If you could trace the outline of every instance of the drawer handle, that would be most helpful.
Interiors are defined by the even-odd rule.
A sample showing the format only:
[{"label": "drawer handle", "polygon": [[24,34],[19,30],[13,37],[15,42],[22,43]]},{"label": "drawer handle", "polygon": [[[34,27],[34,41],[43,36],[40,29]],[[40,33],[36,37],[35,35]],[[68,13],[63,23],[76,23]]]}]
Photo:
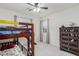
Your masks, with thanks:
[{"label": "drawer handle", "polygon": [[72,32],[71,35],[72,36],[73,36]]},{"label": "drawer handle", "polygon": [[72,39],[71,42],[74,42],[74,39]]}]

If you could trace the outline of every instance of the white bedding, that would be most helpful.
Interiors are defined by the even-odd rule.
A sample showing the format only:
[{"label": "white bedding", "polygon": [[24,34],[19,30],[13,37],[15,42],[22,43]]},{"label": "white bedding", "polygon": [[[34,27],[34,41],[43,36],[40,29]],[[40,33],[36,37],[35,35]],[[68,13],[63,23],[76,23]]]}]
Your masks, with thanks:
[{"label": "white bedding", "polygon": [[3,50],[5,51],[0,51],[0,55],[3,56],[25,56],[19,47],[19,46],[16,45],[14,48]]}]

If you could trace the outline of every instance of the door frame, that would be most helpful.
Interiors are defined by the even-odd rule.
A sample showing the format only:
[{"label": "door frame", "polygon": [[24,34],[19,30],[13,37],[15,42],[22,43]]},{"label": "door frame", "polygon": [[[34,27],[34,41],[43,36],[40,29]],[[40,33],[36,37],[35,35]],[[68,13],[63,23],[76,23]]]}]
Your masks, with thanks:
[{"label": "door frame", "polygon": [[[48,30],[46,38],[46,43],[49,44],[50,44],[50,36],[49,25],[49,19],[47,19],[48,24],[47,22],[47,24]],[[42,32],[41,28],[42,30],[42,22],[47,20],[41,20],[40,23],[40,42],[43,42],[43,37]]]}]

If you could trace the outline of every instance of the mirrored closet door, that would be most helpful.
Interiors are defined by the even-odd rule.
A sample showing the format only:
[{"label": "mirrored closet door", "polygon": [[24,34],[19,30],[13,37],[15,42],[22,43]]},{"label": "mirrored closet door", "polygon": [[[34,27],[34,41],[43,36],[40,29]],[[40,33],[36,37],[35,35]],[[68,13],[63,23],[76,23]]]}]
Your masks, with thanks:
[{"label": "mirrored closet door", "polygon": [[41,20],[40,23],[40,42],[48,43],[49,44],[50,43],[49,40],[50,42],[49,37],[49,20]]}]

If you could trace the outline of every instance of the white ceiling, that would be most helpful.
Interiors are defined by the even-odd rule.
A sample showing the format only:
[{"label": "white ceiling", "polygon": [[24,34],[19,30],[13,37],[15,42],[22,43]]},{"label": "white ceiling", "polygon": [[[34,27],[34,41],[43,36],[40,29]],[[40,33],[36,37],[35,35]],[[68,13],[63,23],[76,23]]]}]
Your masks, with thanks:
[{"label": "white ceiling", "polygon": [[43,6],[48,7],[48,10],[41,10],[41,12],[39,13],[32,11],[28,11],[28,9],[30,9],[35,8],[25,3],[0,3],[0,8],[5,8],[19,13],[24,14],[31,16],[38,17],[42,17],[50,14],[51,13],[59,12],[60,11],[73,7],[78,6],[79,4],[75,3],[76,4],[71,3],[67,4],[69,3],[40,3],[39,6]]}]

